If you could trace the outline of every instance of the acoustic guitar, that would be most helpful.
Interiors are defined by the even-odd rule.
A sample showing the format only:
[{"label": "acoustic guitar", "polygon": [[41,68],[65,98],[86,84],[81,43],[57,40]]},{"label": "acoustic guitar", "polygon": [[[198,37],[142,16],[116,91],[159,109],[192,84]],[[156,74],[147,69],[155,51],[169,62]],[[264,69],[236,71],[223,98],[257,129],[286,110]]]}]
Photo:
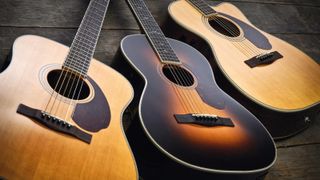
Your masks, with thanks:
[{"label": "acoustic guitar", "polygon": [[308,56],[293,46],[267,33],[262,31],[249,22],[249,21],[239,9],[230,3],[222,3],[216,6],[212,7],[202,0],[178,0],[170,4],[169,9],[169,14],[171,18],[164,27],[168,28],[166,32],[168,36],[176,38],[188,43],[200,50],[210,61],[215,73],[218,85],[225,91],[249,110],[265,125],[275,139],[285,138],[293,135],[308,127],[310,123],[316,119],[320,114],[320,66]]},{"label": "acoustic guitar", "polygon": [[0,75],[0,142],[1,146],[0,161],[0,179],[89,179],[137,179],[136,165],[122,127],[122,113],[133,97],[133,90],[131,85],[122,75],[92,58],[108,5],[109,0],[91,0],[80,26],[70,48],[48,39],[42,37],[31,35],[22,36],[16,39],[13,45],[11,63]]},{"label": "acoustic guitar", "polygon": [[[166,38],[145,4],[144,0],[127,0],[131,8],[143,29],[146,35],[129,35],[122,39],[120,49],[124,62],[130,65],[132,70],[138,72],[143,79],[143,88],[138,109],[141,124],[145,133],[152,144],[158,148],[160,152],[175,161],[187,167],[201,171],[226,175],[235,174],[245,176],[259,176],[267,171],[275,163],[276,153],[274,143],[270,135],[261,123],[248,111],[222,91],[216,84],[210,67],[207,60],[197,50],[186,44],[176,40]],[[125,73],[133,82],[140,79]],[[141,87],[134,86],[135,90]],[[119,69],[125,67],[120,65]]]}]

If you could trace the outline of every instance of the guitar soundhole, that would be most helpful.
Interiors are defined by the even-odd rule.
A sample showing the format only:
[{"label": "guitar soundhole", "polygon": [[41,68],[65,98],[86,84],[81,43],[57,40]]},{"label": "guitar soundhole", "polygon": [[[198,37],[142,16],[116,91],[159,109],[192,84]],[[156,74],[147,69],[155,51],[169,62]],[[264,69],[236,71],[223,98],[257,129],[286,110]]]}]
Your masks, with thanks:
[{"label": "guitar soundhole", "polygon": [[86,99],[90,94],[90,89],[88,85],[82,78],[77,75],[73,73],[60,70],[53,70],[49,72],[47,76],[47,80],[52,89],[53,89],[58,93],[63,96],[67,98],[75,100],[79,100]]},{"label": "guitar soundhole", "polygon": [[236,37],[240,36],[240,31],[236,25],[232,22],[227,19],[226,19],[222,17],[216,16],[209,19],[209,22],[210,26],[218,32],[226,36],[231,37]]},{"label": "guitar soundhole", "polygon": [[175,65],[164,65],[162,71],[163,69],[163,74],[172,82],[178,85],[186,87],[192,86],[194,83],[194,79],[191,73],[187,70],[179,66]]}]

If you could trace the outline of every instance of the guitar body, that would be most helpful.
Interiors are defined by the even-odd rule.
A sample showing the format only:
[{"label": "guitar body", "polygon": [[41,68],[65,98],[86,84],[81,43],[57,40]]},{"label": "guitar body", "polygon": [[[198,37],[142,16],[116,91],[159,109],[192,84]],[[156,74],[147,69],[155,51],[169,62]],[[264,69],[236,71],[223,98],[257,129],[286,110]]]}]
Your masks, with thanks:
[{"label": "guitar body", "polygon": [[[267,33],[260,30],[250,23],[249,21],[238,8],[229,3],[222,3],[212,8],[219,13],[220,23],[223,24],[230,23],[228,28],[233,28],[234,36],[223,34],[220,25],[216,24],[211,20],[204,16],[195,8],[185,0],[179,0],[170,4],[169,9],[170,19],[166,26],[168,28],[166,32],[169,37],[175,37],[191,44],[202,52],[210,61],[216,76],[217,82],[222,89],[238,101],[256,116],[266,127],[270,132],[273,137],[277,139],[291,136],[306,128],[310,123],[316,119],[320,111],[320,66],[308,56],[293,46]],[[274,61],[251,68],[244,62],[264,52],[279,52],[283,57]],[[222,19],[226,20],[221,23]]]},{"label": "guitar body", "polygon": [[[66,121],[86,132],[92,134],[92,139],[90,143],[86,143],[74,137],[53,130],[37,122],[33,119],[17,113],[18,104],[24,104],[36,109],[44,109],[50,97],[50,89],[46,80],[49,71],[61,66],[67,55],[69,48],[56,42],[38,36],[26,35],[18,38],[13,45],[11,62],[8,68],[0,74],[0,138],[1,147],[0,160],[0,177],[7,179],[128,179],[138,179],[134,160],[125,136],[122,125],[122,113],[133,97],[133,91],[131,86],[125,78],[112,69],[95,60],[91,64],[86,82],[91,87],[88,97],[78,102],[73,119],[69,112],[66,116]],[[98,116],[109,122],[105,127],[100,127],[99,123],[93,123],[101,128],[94,130],[80,122],[83,118],[86,122],[95,122]],[[61,101],[57,116],[63,118],[68,105],[65,101]],[[81,127],[89,128],[91,130],[86,130]]]},{"label": "guitar body", "polygon": [[[265,173],[271,167],[275,160],[275,147],[271,137],[260,122],[248,111],[218,88],[216,84],[210,67],[206,59],[196,50],[188,45],[172,39],[168,39],[168,41],[181,62],[183,67],[189,71],[194,77],[194,84],[187,87],[178,85],[169,80],[164,73],[164,65],[160,60],[147,39],[145,35],[131,35],[124,38],[121,43],[121,51],[123,56],[136,71],[143,77],[145,86],[144,86],[139,105],[139,115],[142,126],[148,138],[161,152],[175,161],[190,168],[211,173],[224,174],[239,174],[248,175]],[[176,121],[175,114],[201,113],[214,114],[223,117],[227,117],[231,118],[235,126],[233,127],[219,126],[209,127],[192,124],[181,124]],[[197,111],[187,106],[188,102],[192,101],[194,106],[198,106]]]}]

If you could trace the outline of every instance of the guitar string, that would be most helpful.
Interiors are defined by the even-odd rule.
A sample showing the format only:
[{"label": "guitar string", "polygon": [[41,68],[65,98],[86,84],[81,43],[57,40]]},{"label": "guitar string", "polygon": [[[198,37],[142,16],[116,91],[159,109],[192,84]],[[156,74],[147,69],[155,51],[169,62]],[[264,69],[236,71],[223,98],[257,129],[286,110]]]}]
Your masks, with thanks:
[{"label": "guitar string", "polygon": [[[72,70],[67,70],[67,72],[66,72],[64,77],[62,81],[62,83],[58,91],[58,94],[57,92],[51,109],[50,110],[50,114],[54,116],[58,117],[58,110],[61,103],[62,99],[64,99],[66,89],[69,87],[69,82],[71,77],[73,73],[73,72],[70,71]],[[56,110],[54,110],[54,106],[57,101],[58,104],[57,105]],[[63,93],[61,92],[62,90],[63,92]],[[67,79],[69,80],[66,80]]]},{"label": "guitar string", "polygon": [[[73,72],[70,71],[71,72],[69,76],[69,70],[68,68],[68,72],[65,75],[62,81],[62,84],[59,89],[58,93],[56,93],[53,104],[50,110],[50,114],[58,116],[57,115],[57,113],[61,103],[62,99],[65,99],[65,97],[64,97],[66,89],[68,89],[70,80],[72,78]],[[78,47],[73,45],[76,44],[77,44],[76,40],[75,42],[74,40],[71,46],[70,51],[68,55],[68,57],[73,55],[75,54],[71,54],[71,50],[72,51],[74,47]],[[66,80],[67,76],[68,76],[67,84],[64,90],[64,92],[61,96],[61,89],[63,88],[65,80]],[[58,103],[57,107],[54,113],[52,113],[54,108],[54,106],[57,101]],[[77,67],[76,63],[77,62],[72,60],[74,60],[72,57],[71,59],[73,63],[72,65],[76,67]],[[77,31],[75,38],[76,39],[79,35],[81,32],[79,31],[81,30]],[[87,11],[86,9],[85,16],[87,15]],[[84,17],[81,23],[83,22],[85,18]],[[67,101],[65,102],[68,102],[68,98],[66,98]],[[74,51],[73,53],[75,53]],[[91,5],[91,2],[90,3]],[[78,43],[79,44],[79,41]]]},{"label": "guitar string", "polygon": [[[252,55],[254,56],[258,55],[262,53],[259,49],[255,47],[251,47],[247,44],[245,43],[247,39],[244,36],[243,41],[234,41],[236,42],[231,41],[231,43],[237,43],[242,47],[248,52],[249,52],[251,56]],[[224,23],[216,17],[213,17],[214,21],[215,19],[217,23],[233,36],[237,37],[237,33],[233,30],[231,29],[233,28]]]},{"label": "guitar string", "polygon": [[[103,12],[103,16],[102,14],[101,18],[98,33],[97,32],[94,44],[93,51],[91,54],[91,57],[89,57],[89,65],[86,67],[84,67],[84,70],[87,71],[90,64],[90,62],[93,57],[92,57],[98,41],[98,38],[100,34],[103,24],[104,20],[107,10],[109,4],[109,0],[108,1],[104,1],[105,5],[99,3],[95,5],[99,5],[103,7],[104,8]],[[80,96],[83,88],[84,80],[81,81],[80,89],[76,98],[76,100],[74,100],[76,93],[76,91],[74,91],[72,95],[71,102],[68,106],[67,112],[66,115],[67,116],[69,112],[70,108],[74,106],[73,110],[71,114],[71,117],[73,117],[75,111],[75,107],[76,105],[79,101]],[[81,77],[79,76],[78,80],[77,81],[76,87],[75,89],[79,88],[78,87],[79,82]],[[88,26],[88,24],[84,24],[84,26]],[[94,4],[91,6],[95,7]],[[98,11],[97,7],[96,8]],[[100,11],[102,11],[101,9]]]},{"label": "guitar string", "polygon": [[[213,20],[216,22],[229,33],[233,36],[236,37],[238,36],[237,31],[236,33],[233,29],[232,31],[232,27],[230,27],[226,24],[220,20],[219,19],[217,16],[213,16],[212,19]],[[241,43],[243,42],[235,41],[236,42],[230,41],[231,43],[235,45],[234,43],[238,43],[238,46],[239,44],[241,48],[242,48],[247,52],[248,52],[250,56],[253,55],[258,55],[255,53],[259,53],[258,54],[260,53],[255,50],[249,47],[244,44]],[[246,39],[245,36],[244,39]]]},{"label": "guitar string", "polygon": [[[218,21],[219,25],[220,24],[223,23]],[[184,76],[186,76],[185,71],[184,74],[183,72]],[[233,33],[232,32],[231,30],[231,33],[232,34],[235,34]],[[186,81],[191,81],[189,79]],[[177,72],[181,72],[179,71],[177,70]],[[229,26],[225,27],[228,28],[228,27]],[[181,78],[181,73],[180,76]],[[222,24],[221,26],[223,26]],[[228,30],[227,29],[227,31],[228,31]],[[245,48],[244,47],[244,49],[245,49]],[[187,75],[187,77],[188,77],[188,76]],[[196,102],[197,102],[197,101],[196,100]]]},{"label": "guitar string", "polygon": [[[177,67],[174,67],[182,79],[183,83],[186,84],[190,84],[195,85],[193,84],[197,82],[196,81],[195,78],[191,77],[194,79],[190,79],[189,74],[186,73],[188,72],[183,71],[179,71]],[[200,113],[206,109],[202,107],[204,107],[204,103],[201,103],[201,101],[197,101],[194,96],[192,94],[192,92],[190,92],[192,98],[193,97],[195,98],[192,99],[195,99],[194,101],[196,109],[195,110],[196,113]],[[191,91],[187,88],[186,88],[186,91]],[[180,67],[183,68],[183,67],[184,66]]]},{"label": "guitar string", "polygon": [[[188,0],[189,4],[199,11],[201,12],[199,13],[206,14],[206,12],[201,8],[203,7],[210,8],[211,11],[213,9],[207,4],[202,1],[200,1]],[[250,57],[252,56],[250,52],[246,50],[246,49],[241,43],[235,44],[237,42],[231,42],[233,41],[229,42],[234,46],[241,52],[245,55],[245,56]],[[214,16],[213,17],[212,15],[211,20],[209,16],[208,21],[213,20],[218,23],[222,28],[224,26],[222,25],[221,24],[221,23],[217,21],[218,20],[220,20]],[[214,18],[216,18],[216,20],[215,20]],[[198,3],[203,3],[201,4]],[[226,29],[225,27],[224,29]]]},{"label": "guitar string", "polygon": [[[182,71],[179,70],[177,65],[168,64],[169,69],[175,80],[177,82],[183,86],[183,85],[192,84],[193,86],[194,82],[190,81],[190,80],[186,72]],[[185,98],[182,98],[187,100],[192,111],[197,112],[201,112],[203,108],[202,106],[201,108],[202,103],[199,107],[199,101],[195,100],[194,96],[193,96],[191,91],[187,88],[186,88],[182,90],[182,92]],[[172,50],[173,50],[169,43],[168,42],[166,38],[165,40],[166,42]]]},{"label": "guitar string", "polygon": [[[79,97],[80,93],[79,91],[78,97]],[[81,84],[82,87],[83,83],[83,81]],[[74,98],[74,93],[73,96]],[[80,89],[82,89],[81,87]],[[78,85],[78,82],[77,83]],[[73,98],[72,97],[72,99],[73,99]],[[77,98],[77,99],[78,99],[79,98]],[[69,109],[68,110],[69,112]]]},{"label": "guitar string", "polygon": [[[173,73],[176,75],[176,79],[180,80],[179,81],[179,84],[182,84],[182,86],[184,85],[191,84],[191,82],[188,82],[184,76],[183,74],[185,74],[179,70],[178,69],[176,65],[169,65],[171,70],[172,69],[173,69]],[[192,104],[194,113],[199,113],[201,112],[201,108],[198,107],[200,106],[197,106],[196,100],[194,100],[191,98],[190,100],[193,100],[193,102],[191,101],[191,106]],[[193,97],[193,96],[189,89],[187,88],[181,90],[184,91],[188,92],[189,96],[190,97],[188,98]],[[193,83],[192,84],[193,86]]]},{"label": "guitar string", "polygon": [[[182,100],[183,102],[188,101],[185,103],[187,103],[189,107],[188,111],[199,112],[201,111],[197,105],[196,101],[191,93],[189,89],[182,89],[182,92],[179,91],[181,90],[177,90],[178,92],[178,94],[183,94],[179,96],[182,97],[183,97]],[[167,65],[169,66],[170,73],[172,74],[176,82],[178,82],[178,84],[186,84],[186,82],[182,75],[181,74],[179,70],[177,70],[176,66],[175,66],[171,64]],[[171,50],[172,48],[165,37],[163,37],[165,42],[169,47]],[[156,22],[155,21],[151,14],[150,15],[150,16],[154,21],[152,22]],[[178,87],[175,87],[177,86],[173,84],[174,87],[178,89]],[[148,10],[147,12],[150,13],[150,12]],[[156,26],[158,26],[157,23]],[[147,10],[147,7],[146,8]],[[170,55],[169,56],[170,58]],[[184,99],[186,100],[183,100]]]},{"label": "guitar string", "polygon": [[[64,97],[66,93],[65,93],[69,86],[70,78],[71,80],[72,76],[76,76],[76,72],[72,72],[74,71],[69,68],[66,68],[67,70],[65,74],[63,75],[63,79],[59,89],[56,93],[54,100],[54,101],[49,112],[51,115],[59,117],[58,116],[59,108],[61,103],[63,99],[66,99],[66,102],[68,102],[68,98],[66,98]],[[72,54],[68,54],[67,59],[72,60],[70,61],[69,61],[71,66],[77,67],[76,63],[72,57]],[[61,95],[61,91],[64,86],[64,91]],[[55,107],[55,103],[58,102],[58,104],[56,108]],[[67,77],[69,79],[66,81]],[[57,84],[61,83],[59,82],[59,80]],[[66,86],[65,83],[65,82],[67,82]],[[54,108],[55,110],[54,112]],[[71,87],[72,89],[72,86]]]},{"label": "guitar string", "polygon": [[[245,48],[248,48],[247,51],[249,50],[252,51],[253,55],[255,56],[263,53],[262,51],[251,43],[248,43],[252,45],[251,48],[247,43],[246,45],[245,41],[243,42],[235,42],[237,43],[241,44],[239,45]],[[231,35],[236,37],[237,35],[237,33],[233,30],[232,30],[233,28],[223,22],[221,21],[223,20],[219,20],[218,16],[213,16],[213,17],[219,25],[229,32]],[[212,9],[212,7],[207,3],[201,0],[199,1],[203,2],[208,8]],[[244,40],[248,40],[245,38],[244,36]]]},{"label": "guitar string", "polygon": [[[175,73],[171,71],[171,72],[174,76],[176,80],[177,78],[177,77],[176,73]],[[171,70],[171,69],[170,68],[170,70]],[[83,83],[83,82],[82,81],[82,83]],[[82,87],[82,84],[81,85]],[[79,94],[78,95],[79,97]]]},{"label": "guitar string", "polygon": [[[183,103],[186,103],[187,109],[187,111],[190,111],[190,107],[192,109],[194,109],[193,104],[194,103],[190,102],[190,98],[188,98],[188,95],[183,91],[181,94],[180,92],[177,88],[176,86],[171,84],[173,88],[175,91],[176,95],[182,99],[186,99],[187,101],[188,102],[183,101]],[[143,8],[139,6],[138,5],[137,3],[132,0],[129,0],[129,5],[130,3],[132,8],[134,4],[135,5],[138,6],[138,10]],[[169,68],[169,70],[173,76],[175,80],[175,81],[179,82],[175,73]],[[139,5],[144,5],[147,13],[150,13],[147,8],[145,4],[143,4],[145,3],[140,1]],[[139,14],[139,12],[137,12],[133,7],[133,11],[137,14],[137,18],[138,17],[144,14]],[[148,32],[146,28],[140,19],[139,17],[138,19],[146,31],[147,32]],[[155,21],[151,14],[148,16],[153,19]],[[151,41],[152,43],[152,38]],[[183,98],[180,97],[185,97]],[[150,37],[149,35],[148,37]]]},{"label": "guitar string", "polygon": [[[188,88],[182,89],[182,92],[178,90],[177,89],[180,99],[183,95],[184,96],[183,100],[184,99],[188,101],[189,106],[193,112],[201,112],[201,108],[199,108],[197,101],[194,99],[192,94]],[[177,84],[181,84],[181,86],[188,84],[186,79],[180,70],[179,71],[176,65],[168,64],[169,70],[174,79],[177,83]],[[168,41],[166,40],[168,39],[164,39],[164,40],[169,47],[173,50]],[[177,88],[176,85],[173,84],[171,85]],[[162,37],[160,40],[163,39]],[[190,110],[189,108],[188,111],[190,111]],[[151,18],[153,18],[152,15]],[[158,49],[156,48],[155,48],[156,50]],[[154,40],[153,38],[152,40]],[[190,82],[189,84],[191,84]],[[180,95],[181,93],[182,95]],[[169,56],[170,58],[170,55]],[[160,58],[161,60],[161,57]]]},{"label": "guitar string", "polygon": [[[68,101],[69,95],[66,96],[66,90],[71,91],[74,83],[74,77],[78,76],[77,75],[76,72],[72,72],[71,70],[67,72],[66,75],[58,92],[59,92],[60,95],[57,97],[58,101],[58,104],[54,113],[53,111],[52,114],[57,116],[58,111],[59,113],[60,105],[63,99],[66,99],[66,103]],[[78,63],[77,62],[75,59],[76,58],[75,53],[79,52],[81,51],[73,51],[73,53],[68,55],[69,60],[72,60],[73,64],[72,65],[76,67]],[[73,49],[79,50],[81,49],[77,48],[79,46],[74,46]],[[64,82],[67,77],[68,80],[66,81],[66,85],[64,88]],[[70,85],[70,80],[73,79],[72,83]],[[63,93],[60,92],[63,87]],[[73,55],[73,59],[72,57]],[[80,56],[79,57],[80,59]]]},{"label": "guitar string", "polygon": [[[84,66],[81,65],[79,76],[78,76],[72,80],[72,84],[71,86],[72,88],[76,81],[76,83],[75,87],[72,92],[72,89],[69,89],[67,97],[71,98],[70,99],[70,102],[68,106],[67,111],[65,115],[65,117],[66,119],[69,113],[69,111],[71,106],[72,108],[73,104],[77,104],[79,100],[81,92],[82,92],[83,85],[85,77],[82,77],[82,74],[84,74],[88,66],[89,68],[90,63],[86,61],[91,61],[89,60],[93,57],[88,57],[86,56],[82,61],[86,62],[82,64],[84,64]],[[77,93],[78,86],[80,81],[81,81],[81,85],[78,94],[80,95],[75,99],[74,100],[75,96],[76,91]],[[84,38],[87,36],[81,36],[79,40],[79,45],[81,41],[81,39],[86,40],[88,39]],[[86,50],[82,49],[85,51],[82,51],[88,53],[86,54],[91,54],[90,49],[86,51]],[[73,102],[76,101],[75,103]],[[79,50],[81,50],[80,48]],[[81,61],[81,58],[80,59]],[[71,95],[72,94],[72,97]],[[71,116],[72,118],[72,115]]]},{"label": "guitar string", "polygon": [[61,69],[62,71],[59,76],[57,83],[55,85],[54,89],[53,89],[47,104],[46,103],[45,112],[51,113],[48,111],[48,109],[50,105],[50,103],[54,94],[56,93],[56,88],[57,90],[58,85],[60,82],[60,80],[63,75],[66,71],[65,70],[66,68],[62,65]]},{"label": "guitar string", "polygon": [[[234,42],[230,41],[231,43],[232,44],[241,51],[244,55],[247,55],[247,53],[245,53],[241,50],[239,48],[239,47],[243,49],[249,53],[250,55],[249,57],[255,56],[260,54],[263,53],[259,48],[255,47],[252,48],[249,46],[244,42]],[[215,16],[211,17],[222,27],[228,32],[232,35],[236,37],[237,33],[231,30],[232,28],[227,25],[221,21]],[[196,4],[198,3],[190,0],[187,1],[192,4],[195,7],[205,14],[205,13],[200,7],[195,5],[194,3],[196,3]],[[201,0],[197,2],[200,3],[204,3],[202,4],[206,6],[205,7],[212,9],[210,5],[205,2]],[[246,40],[245,36],[244,39],[245,40]],[[251,53],[248,52],[252,51],[251,52]],[[236,43],[238,44],[235,44]]]},{"label": "guitar string", "polygon": [[[58,115],[60,104],[64,98],[65,99],[68,101],[68,98],[65,98],[66,93],[65,93],[69,86],[70,85],[69,82],[72,77],[72,76],[76,76],[76,72],[72,72],[74,71],[70,68],[62,67],[67,70],[60,74],[59,81],[58,79],[57,85],[59,85],[60,84],[59,90],[57,91],[56,87],[54,90],[54,91],[56,95],[55,96],[53,103],[49,112],[50,114],[54,116],[58,116]],[[78,63],[75,61],[74,60],[75,57],[70,56],[70,54],[68,54],[67,59],[70,60],[68,64],[71,66],[72,66],[76,67]],[[64,86],[64,91],[61,95],[61,91]],[[65,86],[66,78],[69,77],[67,81],[67,83]],[[56,108],[54,108],[57,101],[58,103],[58,104]],[[61,80],[61,77],[63,77],[62,83],[60,85]],[[53,113],[54,109],[56,109],[55,112],[54,111]],[[72,89],[72,84],[71,87]],[[72,53],[71,55],[73,55]]]},{"label": "guitar string", "polygon": [[[96,1],[91,1],[90,7],[86,13],[85,17],[83,21],[80,26],[83,29],[79,29],[79,34],[81,34],[81,36],[77,36],[78,41],[78,45],[76,47],[78,48],[78,52],[82,52],[85,53],[84,57],[83,59],[79,58],[78,61],[79,63],[78,70],[78,72],[80,68],[80,72],[78,76],[72,80],[72,87],[76,81],[76,83],[75,87],[72,92],[72,89],[69,89],[68,94],[70,101],[69,101],[67,110],[65,114],[65,118],[66,120],[69,113],[70,106],[71,107],[73,107],[74,102],[77,103],[80,98],[80,94],[81,94],[83,88],[83,84],[86,77],[85,75],[88,68],[90,64],[90,60],[93,58],[87,55],[92,56],[94,51],[90,49],[90,45],[82,41],[86,41],[92,43],[89,39],[85,38],[87,37],[92,39],[95,41],[96,38],[98,38],[99,34],[96,35],[91,32],[86,28],[90,27],[87,25],[92,22],[92,24],[96,24],[91,21],[96,19],[92,18],[87,18],[92,16],[88,13],[90,12],[94,13],[93,9],[95,9],[99,10],[98,8],[93,5],[98,3],[94,2]],[[87,34],[84,34],[84,32],[89,32],[95,36],[97,36],[98,37],[93,37]],[[78,94],[77,99],[73,99],[76,97],[74,96],[77,91],[78,90]],[[78,88],[80,86],[78,86],[80,81],[81,81],[81,85],[79,91]],[[103,18],[105,17],[101,17],[102,19],[101,25],[103,22]],[[101,28],[101,26],[99,23],[99,27]],[[69,116],[72,118],[73,116],[74,115]],[[70,98],[71,92],[72,96]],[[88,45],[88,47],[85,46]],[[91,9],[92,11],[89,10]],[[95,48],[94,46],[93,49]]]},{"label": "guitar string", "polygon": [[[69,72],[73,73],[68,69],[70,68],[65,68],[63,64],[63,68],[61,69],[67,69],[66,73],[63,73],[66,71],[63,71],[60,75],[55,88],[54,89],[52,94],[46,107],[46,112],[48,107],[54,94],[56,94],[54,100],[50,109],[49,114],[51,114],[58,96],[60,93],[62,87],[63,87],[65,79]],[[77,66],[75,61],[74,60],[75,56],[74,58],[71,58],[73,54],[70,54],[70,51],[66,59],[69,59],[69,61],[64,61],[67,62],[67,63],[64,64],[67,65],[68,62],[69,64],[71,67],[74,66],[76,67]],[[57,88],[57,85],[59,85],[61,81],[61,77],[64,76],[63,80],[61,84],[58,92],[56,92]],[[71,46],[72,47],[74,47],[74,44],[78,44],[74,40]],[[60,105],[62,95],[60,95],[60,99],[59,103]],[[78,35],[79,31],[77,31],[76,38]],[[87,13],[87,11],[86,10],[85,17]],[[67,85],[66,90],[68,86],[69,85]],[[56,109],[59,109],[59,105],[58,108]],[[70,50],[72,49],[71,47]]]}]

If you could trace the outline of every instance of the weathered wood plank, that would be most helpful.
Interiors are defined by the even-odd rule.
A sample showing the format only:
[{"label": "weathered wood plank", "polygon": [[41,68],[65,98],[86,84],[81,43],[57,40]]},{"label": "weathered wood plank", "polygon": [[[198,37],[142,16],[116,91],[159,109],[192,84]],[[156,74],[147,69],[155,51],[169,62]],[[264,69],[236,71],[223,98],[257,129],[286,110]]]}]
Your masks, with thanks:
[{"label": "weathered wood plank", "polygon": [[[43,36],[69,46],[70,46],[76,31],[76,29],[70,29],[48,28],[18,28],[2,27],[0,30],[0,49],[4,49],[7,50],[11,48],[12,44],[16,38],[22,35],[27,34],[31,34]],[[137,30],[102,30],[100,38],[96,49],[95,58],[98,58],[108,64],[108,60],[102,60],[105,59],[112,59],[115,52],[118,47],[121,40],[125,35],[141,32]],[[313,58],[320,64],[320,49],[319,51],[320,43],[320,35],[306,34],[276,34],[274,35],[283,39],[297,47],[309,55]],[[5,51],[2,55],[1,59],[6,56]]]},{"label": "weathered wood plank", "polygon": [[[59,0],[52,1],[50,0],[34,1],[12,0],[0,0],[3,8],[0,12],[0,26],[39,27],[53,27],[76,28],[79,24],[89,0],[84,0],[80,1],[76,0],[71,0],[67,1]],[[267,32],[276,33],[320,33],[320,24],[315,22],[317,22],[320,14],[319,7],[314,7],[310,6],[302,7],[294,5],[287,5],[252,3],[243,1],[245,2],[234,2],[248,17],[253,23]],[[109,10],[104,25],[104,29],[138,29],[137,24],[125,1],[111,1]],[[161,23],[165,18],[167,7],[171,0],[165,0],[160,1],[154,0],[146,0],[148,6],[158,22]],[[218,1],[207,1],[210,3],[215,3]]]},{"label": "weathered wood plank", "polygon": [[[16,38],[22,35],[29,34],[37,35],[45,37],[69,46],[71,45],[74,36],[76,32],[76,29],[68,29],[46,28],[16,28],[2,27],[0,30],[0,49],[5,49],[4,53],[8,52],[8,49],[10,49],[13,43]],[[99,39],[94,57],[105,63],[109,64],[111,60],[116,51],[119,46],[121,39],[127,35],[131,34],[140,33],[140,31],[134,30],[102,30],[101,35]],[[1,58],[0,63],[6,55],[1,52]]]},{"label": "weathered wood plank", "polygon": [[316,145],[301,146],[288,148],[282,148],[278,149],[278,156],[277,160],[275,164],[271,169],[265,180],[293,180],[291,179],[300,180],[318,180],[320,176],[320,144]]},{"label": "weathered wood plank", "polygon": [[[318,119],[312,124],[311,124],[309,128],[297,135],[288,139],[283,140],[279,141],[276,142],[276,146],[279,148],[292,147],[292,146],[316,144],[320,144],[320,134],[319,136],[320,130],[320,119]],[[319,152],[320,154],[320,151]]]},{"label": "weathered wood plank", "polygon": [[[90,0],[54,0],[56,1],[46,0],[27,1],[21,0],[1,0],[1,4],[3,8],[0,12],[0,26],[34,27],[55,27],[74,28],[78,27],[84,14],[86,8]],[[103,28],[106,29],[138,29],[138,26],[128,6],[124,0],[119,1],[111,1]],[[161,22],[164,18],[166,14],[165,10],[171,1],[167,0],[158,1],[156,0],[148,0],[147,3],[151,11],[157,20]]]},{"label": "weathered wood plank", "polygon": [[[271,33],[320,33],[320,24],[314,22],[318,22],[320,16],[320,12],[319,7],[301,7],[293,5],[266,4],[265,4],[234,2],[233,4],[239,8],[253,24],[265,31]],[[220,2],[210,1],[210,4],[214,5]]]}]

